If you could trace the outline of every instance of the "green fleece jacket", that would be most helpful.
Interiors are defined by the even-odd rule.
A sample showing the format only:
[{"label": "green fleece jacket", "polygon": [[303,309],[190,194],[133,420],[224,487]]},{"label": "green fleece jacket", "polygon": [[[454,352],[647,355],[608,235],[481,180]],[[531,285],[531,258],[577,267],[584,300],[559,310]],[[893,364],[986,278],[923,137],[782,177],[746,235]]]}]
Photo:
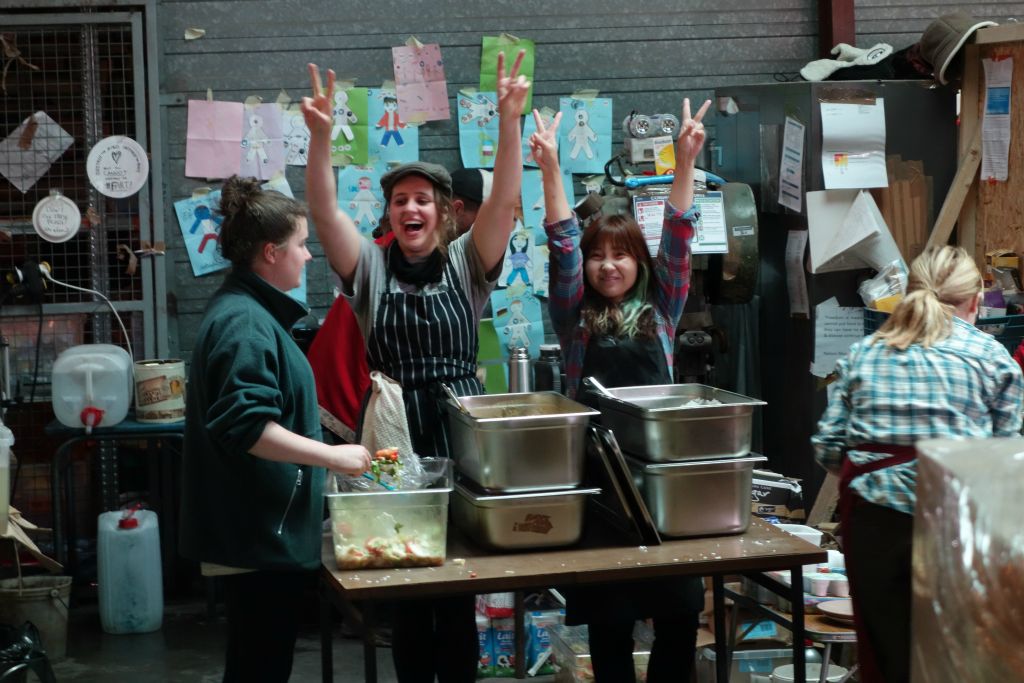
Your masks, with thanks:
[{"label": "green fleece jacket", "polygon": [[291,431],[318,441],[322,439],[313,373],[306,359],[289,334],[290,327],[307,312],[303,306],[250,271],[235,269],[210,301],[196,338],[187,387],[180,548],[183,555],[196,560],[236,567],[262,570],[316,568],[320,564],[325,469],[271,461],[249,453],[270,420]]}]

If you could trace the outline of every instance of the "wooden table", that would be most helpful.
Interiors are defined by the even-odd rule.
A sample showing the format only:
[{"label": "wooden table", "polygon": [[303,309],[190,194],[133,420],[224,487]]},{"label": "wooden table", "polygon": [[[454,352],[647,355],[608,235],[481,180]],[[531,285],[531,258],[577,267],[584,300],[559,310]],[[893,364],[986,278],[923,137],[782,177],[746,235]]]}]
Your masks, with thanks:
[{"label": "wooden table", "polygon": [[[552,551],[496,554],[474,546],[450,529],[446,563],[442,567],[407,569],[337,570],[331,544],[324,542],[321,586],[325,599],[321,601],[322,674],[324,683],[334,680],[331,640],[332,603],[355,622],[364,634],[364,670],[367,683],[376,683],[376,663],[372,637],[362,625],[360,611],[353,603],[360,602],[513,591],[572,585],[603,584],[678,576],[712,576],[715,618],[717,681],[727,682],[730,666],[726,633],[724,574],[741,574],[759,578],[764,571],[790,570],[793,589],[785,587],[781,594],[792,602],[793,655],[798,683],[804,683],[804,621],[802,593],[802,566],[827,560],[827,552],[755,518],[746,533],[739,535],[667,541],[658,547],[609,545],[607,537],[596,536],[590,529],[580,546]],[[779,591],[781,583],[769,588]]]}]

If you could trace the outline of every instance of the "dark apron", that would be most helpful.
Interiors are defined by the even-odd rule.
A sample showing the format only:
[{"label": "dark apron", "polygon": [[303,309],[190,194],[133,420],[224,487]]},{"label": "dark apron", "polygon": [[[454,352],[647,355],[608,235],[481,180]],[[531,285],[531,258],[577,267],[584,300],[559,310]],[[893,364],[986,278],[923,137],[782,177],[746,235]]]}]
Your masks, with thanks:
[{"label": "dark apron", "polygon": [[[570,625],[681,616],[687,612],[699,613],[704,607],[704,587],[700,577],[675,577],[670,578],[587,587],[566,588],[566,622]],[[580,377],[594,376],[607,388],[630,386],[670,384],[671,380],[663,348],[657,338],[643,339],[617,338],[602,335],[590,337]],[[582,386],[578,399],[591,406],[597,403]]]},{"label": "dark apron", "polygon": [[392,275],[388,272],[384,291],[381,295],[375,320],[368,337],[367,356],[369,367],[385,374],[401,384],[412,444],[417,455],[451,457],[447,420],[440,383],[446,383],[460,396],[483,394],[483,388],[476,376],[478,337],[474,314],[451,262],[445,264],[442,282],[447,283],[447,289],[432,295],[410,294],[390,291]]},{"label": "dark apron", "polygon": [[[853,479],[864,474],[913,461],[916,457],[915,447],[873,443],[859,445],[845,449],[885,454],[890,456],[861,465],[853,463],[848,457],[844,457],[839,480],[839,506],[841,527],[845,547],[853,543],[852,513],[858,497],[850,487]],[[860,678],[867,683],[883,680],[876,663],[876,658],[858,609],[854,608],[854,620],[857,637],[858,660],[860,667]],[[857,577],[850,575],[851,580],[855,581]],[[854,605],[856,605],[856,595],[853,595]],[[850,569],[848,564],[847,569],[849,575]]]}]

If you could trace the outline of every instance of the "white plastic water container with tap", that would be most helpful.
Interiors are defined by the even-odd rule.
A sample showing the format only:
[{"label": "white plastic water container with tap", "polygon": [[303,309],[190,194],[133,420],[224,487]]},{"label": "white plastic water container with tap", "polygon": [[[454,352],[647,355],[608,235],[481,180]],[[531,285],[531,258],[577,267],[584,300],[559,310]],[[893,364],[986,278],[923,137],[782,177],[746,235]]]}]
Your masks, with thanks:
[{"label": "white plastic water container with tap", "polygon": [[102,513],[99,517],[98,530],[98,569],[97,576],[100,618],[103,631],[113,634],[146,633],[161,628],[163,612],[162,573],[158,522],[156,513],[148,510],[128,510]]},{"label": "white plastic water container with tap", "polygon": [[134,383],[132,359],[123,348],[109,344],[87,344],[70,347],[60,354],[54,363],[52,377],[52,402],[55,415],[63,425],[74,428],[83,428],[90,434],[93,427],[107,427],[116,425],[125,419],[132,401]]}]

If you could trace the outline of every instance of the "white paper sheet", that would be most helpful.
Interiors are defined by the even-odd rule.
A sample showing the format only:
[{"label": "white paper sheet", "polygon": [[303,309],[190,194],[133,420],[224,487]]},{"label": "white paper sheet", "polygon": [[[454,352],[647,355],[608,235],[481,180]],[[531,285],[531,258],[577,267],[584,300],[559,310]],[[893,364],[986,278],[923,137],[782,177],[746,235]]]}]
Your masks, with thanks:
[{"label": "white paper sheet", "polygon": [[[5,176],[21,193],[26,193],[49,170],[52,163],[62,155],[73,143],[73,137],[53,119],[43,111],[38,111],[25,120],[0,143],[0,175]],[[26,148],[22,148],[22,137],[29,123],[34,120],[37,127]]]},{"label": "white paper sheet", "polygon": [[1008,174],[1008,155],[1011,137],[1011,114],[1013,57],[1008,57],[998,61],[983,59],[986,84],[986,95],[982,128],[982,159],[980,176],[982,180],[1006,181]]},{"label": "white paper sheet", "polygon": [[825,188],[832,189],[887,187],[888,181],[885,154],[886,133],[884,103],[883,98],[877,98],[874,104],[821,102],[822,138],[822,168]]},{"label": "white paper sheet", "polygon": [[864,337],[863,309],[859,307],[841,307],[834,297],[816,305],[814,325],[815,329],[814,358],[811,367],[811,374],[824,378],[835,370],[836,361],[847,354],[851,345]]},{"label": "white paper sheet", "polygon": [[885,222],[869,192],[857,190],[827,190],[807,193],[808,228],[811,254],[811,273],[820,273],[869,267],[878,270],[893,262],[901,259],[900,253]]},{"label": "white paper sheet", "polygon": [[798,213],[802,211],[802,197],[803,193],[802,176],[805,128],[803,124],[791,117],[787,117],[785,127],[780,165],[778,203]]},{"label": "white paper sheet", "polygon": [[804,254],[807,246],[808,232],[804,230],[790,230],[788,234],[785,255],[787,286],[789,297],[790,315],[807,317],[809,313],[808,300],[804,264]]},{"label": "white paper sheet", "polygon": [[728,253],[728,248],[723,193],[719,191],[712,191],[704,194],[695,196],[694,202],[701,215],[691,246],[691,254]]}]

